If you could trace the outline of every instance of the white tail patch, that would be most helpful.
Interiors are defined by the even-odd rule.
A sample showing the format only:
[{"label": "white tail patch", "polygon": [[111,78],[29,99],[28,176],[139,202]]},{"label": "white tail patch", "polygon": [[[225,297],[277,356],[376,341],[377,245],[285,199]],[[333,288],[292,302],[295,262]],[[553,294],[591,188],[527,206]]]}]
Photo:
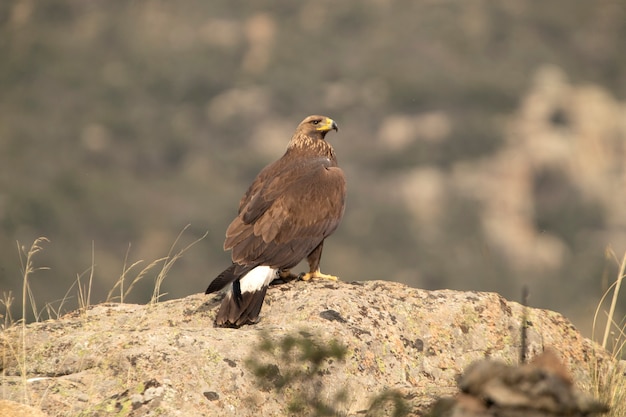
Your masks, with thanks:
[{"label": "white tail patch", "polygon": [[275,269],[268,266],[257,266],[239,280],[241,292],[243,293],[260,291],[263,287],[268,287],[271,282],[278,277],[278,269]]}]

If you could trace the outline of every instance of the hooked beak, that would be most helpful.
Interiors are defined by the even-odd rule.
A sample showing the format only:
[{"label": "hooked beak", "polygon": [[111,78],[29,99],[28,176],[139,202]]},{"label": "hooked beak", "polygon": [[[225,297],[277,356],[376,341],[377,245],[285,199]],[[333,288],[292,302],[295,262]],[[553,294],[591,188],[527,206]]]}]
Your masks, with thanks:
[{"label": "hooked beak", "polygon": [[329,118],[326,118],[323,122],[318,125],[317,130],[320,131],[327,132],[331,130],[333,130],[338,131],[338,127],[337,123],[333,120]]}]

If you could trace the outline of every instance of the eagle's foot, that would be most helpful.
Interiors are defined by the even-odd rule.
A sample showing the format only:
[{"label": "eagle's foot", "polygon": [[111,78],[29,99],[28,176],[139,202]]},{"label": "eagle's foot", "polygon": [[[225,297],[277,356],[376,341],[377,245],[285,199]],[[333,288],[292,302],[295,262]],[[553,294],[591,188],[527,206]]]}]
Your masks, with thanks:
[{"label": "eagle's foot", "polygon": [[338,277],[333,275],[323,274],[319,269],[315,271],[303,274],[300,275],[300,279],[304,281],[308,281],[312,279],[321,279],[325,280],[338,281]]}]

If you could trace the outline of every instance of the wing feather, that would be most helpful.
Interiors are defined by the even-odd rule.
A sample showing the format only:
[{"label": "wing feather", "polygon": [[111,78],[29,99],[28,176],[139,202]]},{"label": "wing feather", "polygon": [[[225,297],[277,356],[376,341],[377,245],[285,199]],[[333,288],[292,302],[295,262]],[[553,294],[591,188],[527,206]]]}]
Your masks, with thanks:
[{"label": "wing feather", "polygon": [[289,268],[294,266],[311,252],[322,241],[336,229],[343,215],[345,202],[346,184],[344,174],[340,168],[331,166],[327,157],[284,162],[280,160],[269,166],[259,174],[240,202],[239,216],[229,226],[224,247],[232,250],[233,262],[241,264],[264,264],[279,268]]}]

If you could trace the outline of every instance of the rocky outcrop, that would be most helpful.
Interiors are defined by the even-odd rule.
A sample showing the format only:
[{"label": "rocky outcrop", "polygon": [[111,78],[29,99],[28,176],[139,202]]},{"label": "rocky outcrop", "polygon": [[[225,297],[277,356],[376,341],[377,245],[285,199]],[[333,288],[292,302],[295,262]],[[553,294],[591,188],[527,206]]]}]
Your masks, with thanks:
[{"label": "rocky outcrop", "polygon": [[585,417],[603,414],[610,410],[607,405],[586,395],[576,388],[567,369],[560,360],[554,350],[548,349],[533,359],[531,363],[518,365],[508,365],[501,361],[490,359],[479,360],[469,365],[459,380],[459,393],[453,398],[441,398],[434,404],[428,417],[552,417],[556,416]]},{"label": "rocky outcrop", "polygon": [[[152,305],[100,304],[55,320],[28,325],[23,340],[20,328],[7,329],[2,336],[2,397],[15,400],[26,398],[51,416],[107,415],[140,416],[286,415],[296,407],[330,407],[343,415],[361,415],[373,407],[383,414],[401,403],[413,415],[423,415],[436,398],[457,394],[457,377],[472,362],[487,358],[511,365],[518,364],[523,307],[494,293],[421,290],[390,282],[293,282],[270,287],[259,324],[238,329],[215,328],[213,322],[221,296],[196,295]],[[590,365],[598,359],[608,360],[561,315],[547,310],[527,309],[529,357],[537,356],[547,347],[554,348],[579,390],[590,385]],[[324,357],[314,356],[321,348],[328,349]]]}]

